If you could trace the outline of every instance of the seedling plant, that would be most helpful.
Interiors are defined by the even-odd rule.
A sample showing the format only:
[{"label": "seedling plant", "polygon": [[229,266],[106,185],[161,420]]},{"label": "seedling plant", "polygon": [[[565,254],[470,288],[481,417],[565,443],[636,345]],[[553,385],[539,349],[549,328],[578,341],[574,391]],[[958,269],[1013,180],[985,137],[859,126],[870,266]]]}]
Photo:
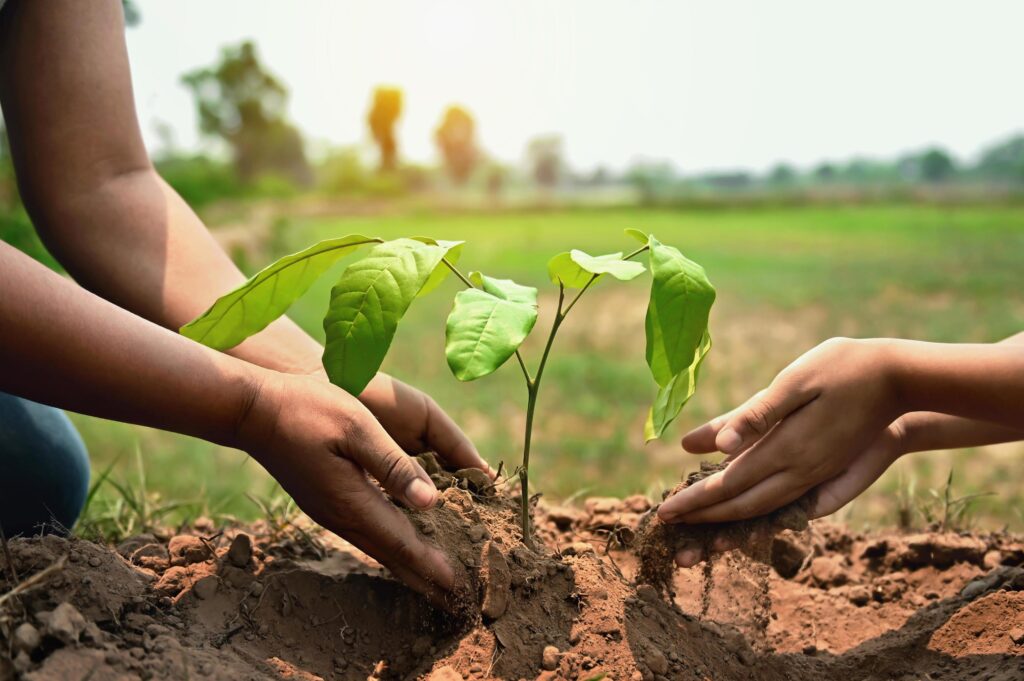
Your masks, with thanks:
[{"label": "seedling plant", "polygon": [[[326,337],[323,363],[330,381],[357,397],[380,368],[394,337],[399,322],[414,300],[436,289],[450,272],[465,286],[457,293],[445,326],[447,364],[458,381],[472,381],[492,373],[515,356],[526,386],[526,416],[522,458],[518,471],[521,488],[521,518],[524,543],[531,546],[529,476],[532,435],[540,387],[558,330],[584,294],[603,279],[632,280],[650,269],[651,284],[645,324],[646,360],[658,389],[645,423],[645,440],[659,438],[695,392],[700,367],[711,346],[707,320],[716,294],[702,267],[673,247],[637,230],[625,231],[641,245],[626,255],[621,252],[592,256],[578,249],[558,254],[547,263],[548,274],[559,295],[554,317],[537,366],[532,372],[519,350],[538,319],[538,289],[473,271],[466,274],[457,267],[464,243],[419,237],[387,240],[355,234],[326,240],[297,253],[281,258],[217,301],[207,311],[181,329],[181,334],[215,349],[227,350],[266,327],[283,313],[341,258],[365,247],[367,255],[347,266],[332,291],[324,322]],[[647,268],[639,259],[646,256]]]}]

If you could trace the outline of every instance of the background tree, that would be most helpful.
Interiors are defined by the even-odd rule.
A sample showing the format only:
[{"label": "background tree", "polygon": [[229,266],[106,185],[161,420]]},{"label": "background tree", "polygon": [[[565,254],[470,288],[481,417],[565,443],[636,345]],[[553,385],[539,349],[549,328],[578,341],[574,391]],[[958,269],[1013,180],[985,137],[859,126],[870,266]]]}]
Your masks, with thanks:
[{"label": "background tree", "polygon": [[1024,135],[1017,135],[986,149],[982,154],[977,167],[979,174],[988,179],[996,181],[1024,186]]},{"label": "background tree", "polygon": [[181,80],[193,93],[197,106],[201,132],[222,139],[232,148],[235,166],[241,180],[250,182],[265,174],[281,175],[300,185],[309,185],[312,177],[300,134],[297,129],[286,121],[285,113],[287,97],[286,88],[260,64],[253,42],[246,41],[239,45],[225,48],[217,65],[186,73]]},{"label": "background tree", "polygon": [[527,150],[527,156],[533,178],[537,185],[546,189],[551,189],[557,185],[564,167],[562,137],[555,135],[548,135],[535,138],[529,144]]},{"label": "background tree", "polygon": [[921,154],[919,161],[919,168],[921,179],[931,183],[944,182],[952,178],[956,173],[956,165],[953,157],[941,148],[936,147],[927,150]]},{"label": "background tree", "polygon": [[403,103],[403,97],[400,89],[391,87],[377,87],[374,92],[371,108],[367,119],[373,138],[379,149],[380,157],[380,172],[389,172],[397,169],[397,139],[395,133],[395,126],[402,113]]},{"label": "background tree", "polygon": [[451,179],[457,184],[463,184],[468,179],[477,163],[479,156],[475,138],[475,123],[470,113],[460,106],[454,105],[447,109],[441,122],[435,132],[435,140],[442,155],[446,171]]}]

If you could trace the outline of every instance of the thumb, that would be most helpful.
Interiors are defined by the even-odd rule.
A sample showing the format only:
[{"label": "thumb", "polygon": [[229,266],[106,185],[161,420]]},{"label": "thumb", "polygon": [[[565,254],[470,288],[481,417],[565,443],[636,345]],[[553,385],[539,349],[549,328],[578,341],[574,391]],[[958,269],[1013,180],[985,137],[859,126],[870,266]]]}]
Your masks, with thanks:
[{"label": "thumb", "polygon": [[424,510],[432,508],[437,499],[437,490],[427,474],[391,437],[368,411],[356,424],[343,446],[346,455],[357,463],[376,479],[389,494],[413,508]]},{"label": "thumb", "polygon": [[791,381],[781,381],[777,379],[768,388],[755,395],[743,405],[730,414],[715,436],[715,445],[718,450],[727,454],[737,454],[746,450],[767,434],[781,420],[814,398]]}]

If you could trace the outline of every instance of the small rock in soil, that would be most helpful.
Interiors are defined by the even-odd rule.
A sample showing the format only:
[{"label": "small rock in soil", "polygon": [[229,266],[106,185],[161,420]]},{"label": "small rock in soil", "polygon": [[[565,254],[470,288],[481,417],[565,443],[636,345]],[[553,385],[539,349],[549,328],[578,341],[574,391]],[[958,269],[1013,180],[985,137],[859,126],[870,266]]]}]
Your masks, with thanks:
[{"label": "small rock in soil", "polygon": [[227,554],[228,561],[233,565],[240,568],[246,567],[250,562],[252,555],[252,541],[248,534],[243,533],[239,533],[233,539]]},{"label": "small rock in soil", "polygon": [[66,601],[57,606],[46,619],[46,632],[50,635],[66,644],[77,643],[86,624],[85,619],[74,606]]},{"label": "small rock in soil", "polygon": [[656,588],[648,584],[639,584],[636,589],[637,596],[648,603],[654,603],[660,600],[660,597]]},{"label": "small rock in soil", "polygon": [[511,579],[508,564],[496,543],[490,541],[485,551],[485,561],[481,576],[484,581],[484,594],[481,611],[484,617],[493,620],[503,616],[508,606],[508,596],[511,583]]},{"label": "small rock in soil", "polygon": [[560,530],[564,532],[570,530],[575,524],[582,523],[586,516],[583,512],[577,509],[569,507],[557,507],[547,510],[547,519],[555,525]]},{"label": "small rock in soil", "polygon": [[646,661],[647,665],[654,674],[659,675],[664,675],[668,673],[669,667],[669,663],[666,657],[661,651],[652,648],[647,651]]},{"label": "small rock in soil", "polygon": [[577,541],[569,545],[569,546],[562,550],[562,554],[571,556],[582,555],[595,552],[593,546],[587,542]]},{"label": "small rock in soil", "polygon": [[781,535],[773,538],[770,557],[771,563],[777,574],[786,579],[792,579],[799,571],[809,554],[809,550],[798,542],[795,538]]},{"label": "small rock in soil", "polygon": [[41,644],[42,638],[40,632],[31,623],[25,622],[16,628],[13,635],[12,643],[15,651],[24,651],[31,654]]},{"label": "small rock in soil", "polygon": [[843,559],[839,556],[819,556],[812,560],[810,568],[811,576],[818,585],[824,588],[832,586],[840,586],[849,582],[849,574],[846,570],[843,564]]},{"label": "small rock in soil", "polygon": [[471,491],[479,496],[492,496],[494,492],[493,482],[486,473],[476,468],[467,468],[458,470],[454,473],[454,477],[459,480],[464,480]]},{"label": "small rock in soil", "polygon": [[1024,644],[1024,627],[1016,627],[1009,630],[1008,634],[1010,638],[1015,644],[1020,645]]},{"label": "small rock in soil", "polygon": [[209,556],[209,552],[206,546],[198,537],[187,535],[178,535],[171,538],[168,547],[168,552],[173,563],[180,564],[188,564],[205,561]]},{"label": "small rock in soil", "polygon": [[555,670],[558,666],[560,658],[560,651],[556,646],[548,645],[542,651],[542,668],[549,671]]}]

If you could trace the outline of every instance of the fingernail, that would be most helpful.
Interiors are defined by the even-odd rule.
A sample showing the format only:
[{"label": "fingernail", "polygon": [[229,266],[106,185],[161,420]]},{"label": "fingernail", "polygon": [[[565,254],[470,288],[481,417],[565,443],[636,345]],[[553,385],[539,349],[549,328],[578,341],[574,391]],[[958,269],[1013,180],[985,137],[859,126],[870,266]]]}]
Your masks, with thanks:
[{"label": "fingernail", "polygon": [[405,493],[406,499],[417,508],[424,509],[430,508],[434,503],[436,495],[436,489],[430,484],[419,478],[415,478],[408,486]]},{"label": "fingernail", "polygon": [[740,446],[742,439],[740,435],[733,428],[726,428],[720,432],[716,438],[716,445],[722,453],[732,453]]}]

